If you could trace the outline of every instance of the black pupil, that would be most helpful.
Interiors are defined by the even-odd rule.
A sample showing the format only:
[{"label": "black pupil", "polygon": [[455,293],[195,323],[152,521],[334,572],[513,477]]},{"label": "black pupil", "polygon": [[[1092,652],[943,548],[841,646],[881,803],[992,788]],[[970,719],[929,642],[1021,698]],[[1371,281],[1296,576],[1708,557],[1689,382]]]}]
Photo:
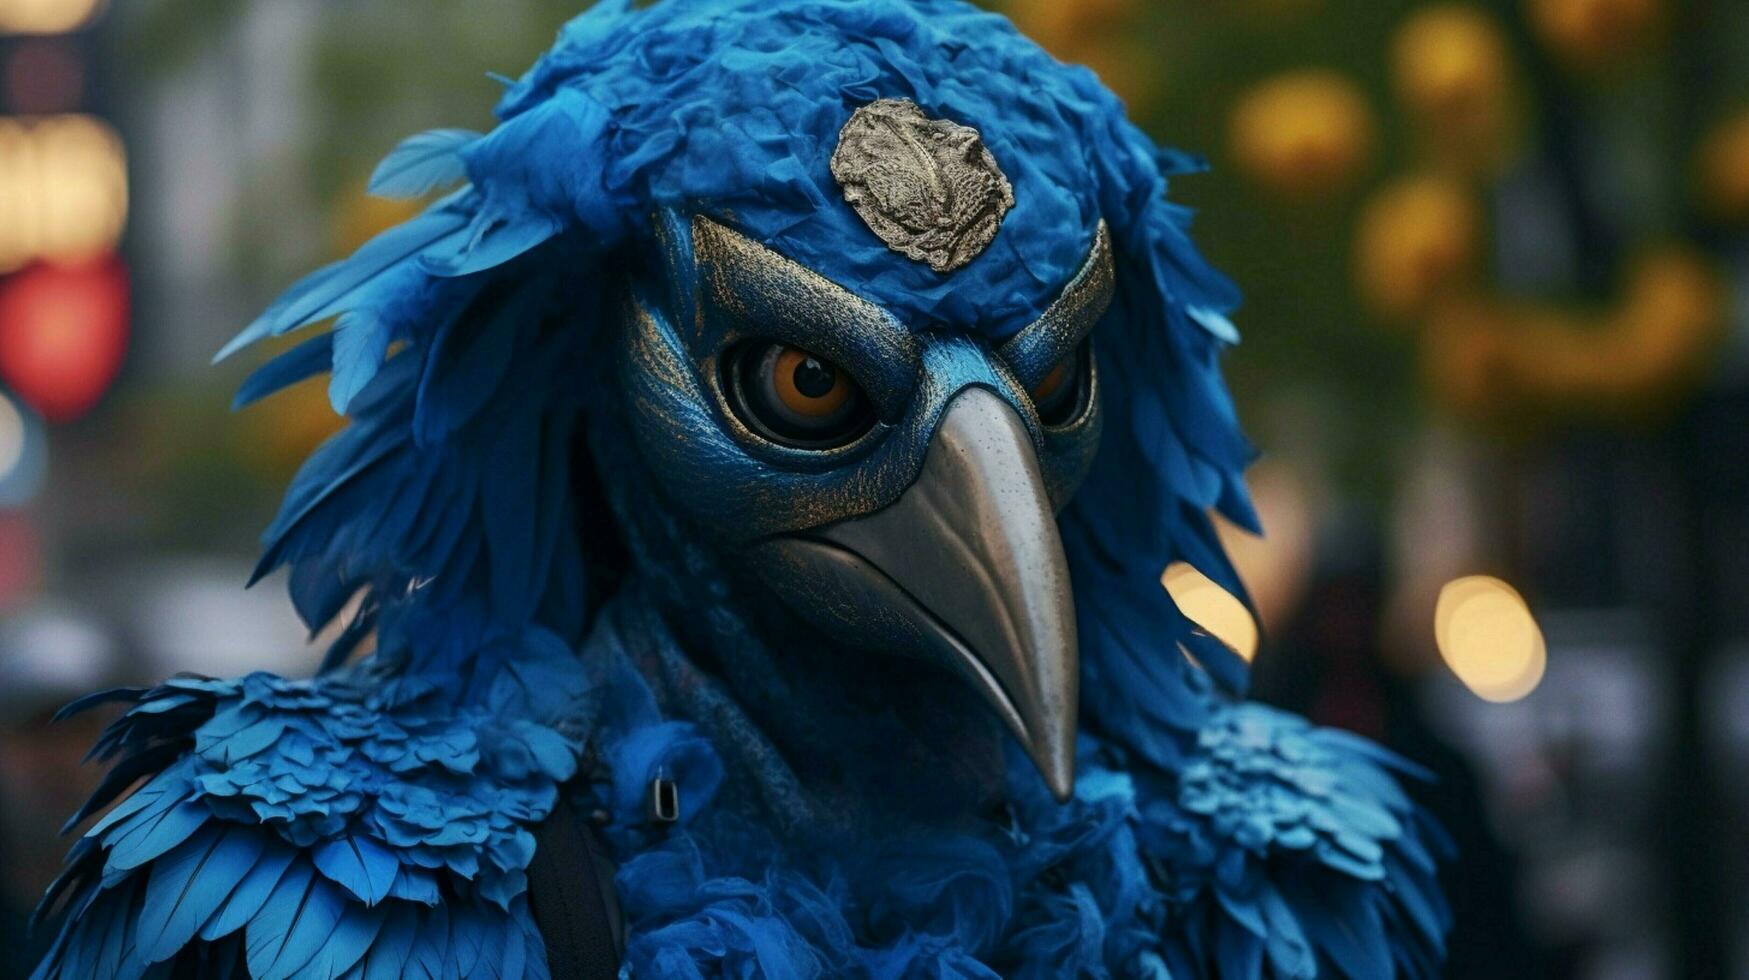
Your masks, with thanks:
[{"label": "black pupil", "polygon": [[823,398],[833,390],[836,384],[836,377],[834,369],[811,357],[804,360],[795,368],[792,379],[796,390],[806,397],[813,399]]}]

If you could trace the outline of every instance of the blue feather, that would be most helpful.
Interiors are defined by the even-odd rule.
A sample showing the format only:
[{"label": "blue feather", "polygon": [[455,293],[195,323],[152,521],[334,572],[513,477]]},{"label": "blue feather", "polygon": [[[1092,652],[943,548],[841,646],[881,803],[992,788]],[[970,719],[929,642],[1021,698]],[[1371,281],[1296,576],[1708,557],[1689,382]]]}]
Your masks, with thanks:
[{"label": "blue feather", "polygon": [[62,721],[102,705],[118,702],[133,702],[146,692],[144,688],[117,687],[83,696],[69,703],[58,710],[53,717],[53,721]]},{"label": "blue feather", "polygon": [[451,934],[449,905],[439,905],[421,915],[418,931],[410,947],[404,975],[419,980],[445,980]]},{"label": "blue feather", "polygon": [[255,705],[235,704],[220,711],[197,731],[196,748],[201,755],[215,758],[226,764],[234,764],[266,750],[278,740],[285,730],[286,722],[284,717]]},{"label": "blue feather", "polygon": [[503,434],[488,460],[494,478],[482,482],[480,502],[490,547],[487,554],[490,571],[489,597],[505,622],[518,622],[539,598],[534,584],[525,579],[537,547],[535,514],[531,504],[538,501],[539,431],[530,426]]},{"label": "blue feather", "polygon": [[441,441],[466,423],[496,395],[517,351],[517,342],[535,322],[545,295],[541,290],[526,287],[516,291],[508,300],[490,307],[484,315],[464,315],[439,326],[432,344],[429,366],[418,384],[414,424],[419,442],[430,445]]},{"label": "blue feather", "polygon": [[435,877],[429,873],[412,867],[401,866],[389,893],[391,897],[428,906],[434,906],[441,900]]},{"label": "blue feather", "polygon": [[346,903],[337,890],[318,875],[307,861],[301,858],[294,861],[246,930],[246,957],[251,975],[257,980],[287,980],[296,976],[317,954],[341,919]]},{"label": "blue feather", "polygon": [[214,361],[224,360],[239,350],[266,337],[278,335],[357,307],[380,277],[402,263],[413,261],[422,253],[461,236],[474,218],[463,208],[458,194],[438,203],[420,217],[382,233],[365,245],[353,257],[328,266],[298,283],[220,350]]},{"label": "blue feather", "polygon": [[387,897],[399,870],[399,865],[394,855],[380,844],[366,836],[349,835],[340,839],[324,842],[313,850],[313,858],[316,868],[325,876],[344,888],[360,901],[373,906]]},{"label": "blue feather", "polygon": [[338,414],[346,413],[352,401],[376,375],[387,354],[393,329],[392,324],[367,311],[355,310],[341,316],[332,334],[333,371],[330,384],[330,402]]},{"label": "blue feather", "polygon": [[281,845],[271,845],[266,847],[246,874],[232,890],[222,905],[201,927],[199,934],[201,939],[211,943],[242,929],[253,921],[275,892],[281,880],[291,868],[296,855],[294,851]]},{"label": "blue feather", "polygon": [[196,803],[182,800],[161,809],[149,808],[120,824],[105,838],[108,849],[107,871],[129,871],[142,867],[184,842],[210,818],[210,810]]},{"label": "blue feather", "polygon": [[79,980],[124,980],[131,976],[138,976],[144,972],[144,963],[129,964],[128,954],[139,882],[130,881],[118,889],[105,893],[80,922],[82,934],[67,945],[68,956],[62,975]]},{"label": "blue feather", "polygon": [[310,980],[337,980],[351,971],[360,963],[375,944],[387,917],[387,911],[384,907],[368,908],[354,904],[347,904],[337,923],[319,945],[313,958],[298,971],[296,976]]},{"label": "blue feather", "polygon": [[322,334],[300,343],[292,349],[272,359],[252,373],[240,386],[232,404],[233,410],[239,410],[299,382],[315,376],[328,369],[332,363],[334,336],[332,332]]},{"label": "blue feather", "polygon": [[398,980],[405,975],[405,967],[419,929],[419,915],[412,906],[401,903],[395,903],[385,908],[385,917],[376,937],[360,960],[348,975],[348,980]]},{"label": "blue feather", "polygon": [[[160,813],[173,807],[185,797],[188,790],[187,780],[179,778],[179,772],[155,778],[120,802],[92,827],[88,833],[92,837],[103,835],[111,827],[149,809],[156,813]],[[83,807],[62,830],[63,834],[87,815]]]},{"label": "blue feather", "polygon": [[151,867],[139,928],[141,953],[149,963],[166,961],[187,944],[248,875],[263,852],[265,841],[261,832],[240,826],[214,827],[209,825]]},{"label": "blue feather", "polygon": [[562,229],[557,219],[549,215],[529,212],[504,212],[483,208],[461,235],[452,235],[441,243],[422,250],[418,260],[419,268],[431,275],[446,278],[459,278],[503,266],[559,234]]},{"label": "blue feather", "polygon": [[479,959],[487,926],[481,913],[466,906],[453,907],[450,915],[451,937],[445,968],[446,973],[459,977],[468,977],[474,973]]},{"label": "blue feather", "polygon": [[379,163],[372,175],[368,187],[370,193],[379,196],[409,198],[422,196],[440,187],[460,182],[466,178],[465,164],[461,155],[464,148],[481,137],[477,132],[459,129],[438,129],[419,134],[407,139]]}]

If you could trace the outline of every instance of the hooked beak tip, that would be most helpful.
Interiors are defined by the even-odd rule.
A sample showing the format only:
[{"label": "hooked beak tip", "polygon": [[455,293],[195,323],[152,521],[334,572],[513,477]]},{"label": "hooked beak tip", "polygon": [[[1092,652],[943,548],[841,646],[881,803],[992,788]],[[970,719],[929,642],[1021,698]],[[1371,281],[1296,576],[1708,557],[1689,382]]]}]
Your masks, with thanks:
[{"label": "hooked beak tip", "polygon": [[1072,738],[1065,747],[1053,747],[1048,749],[1035,745],[1028,745],[1028,753],[1052,795],[1059,804],[1067,803],[1073,795],[1075,780],[1075,761]]},{"label": "hooked beak tip", "polygon": [[1074,786],[1078,691],[1078,656],[1074,609],[1065,558],[1052,506],[1029,435],[1013,409],[989,391],[973,388],[959,395],[947,409],[916,484],[885,510],[823,529],[819,535],[871,563],[919,608],[918,615],[937,636],[950,664],[979,689],[1023,746],[1058,802],[1068,801]]}]

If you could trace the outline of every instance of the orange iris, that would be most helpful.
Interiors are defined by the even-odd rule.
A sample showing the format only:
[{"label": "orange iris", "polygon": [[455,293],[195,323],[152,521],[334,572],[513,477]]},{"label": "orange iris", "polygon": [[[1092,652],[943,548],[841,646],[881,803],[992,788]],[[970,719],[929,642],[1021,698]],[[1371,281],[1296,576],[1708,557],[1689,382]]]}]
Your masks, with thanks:
[{"label": "orange iris", "polygon": [[1030,393],[1035,403],[1041,403],[1048,400],[1060,390],[1069,376],[1069,371],[1072,358],[1058,364]]},{"label": "orange iris", "polygon": [[772,389],[785,408],[798,414],[813,418],[824,418],[840,410],[852,396],[854,390],[844,374],[805,351],[790,346],[781,351],[776,358],[772,380]]}]

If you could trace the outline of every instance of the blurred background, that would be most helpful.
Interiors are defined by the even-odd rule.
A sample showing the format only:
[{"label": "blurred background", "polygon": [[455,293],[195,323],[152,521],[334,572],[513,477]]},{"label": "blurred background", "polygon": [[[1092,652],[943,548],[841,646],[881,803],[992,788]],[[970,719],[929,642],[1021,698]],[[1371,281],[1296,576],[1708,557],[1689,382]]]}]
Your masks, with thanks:
[{"label": "blurred background", "polygon": [[[1749,978],[1749,551],[1749,4],[1728,0],[990,0],[1061,57],[1093,65],[1161,141],[1207,154],[1213,172],[1177,181],[1174,196],[1202,211],[1197,238],[1249,295],[1229,373],[1262,457],[1253,477],[1269,540],[1229,534],[1260,615],[1183,567],[1162,578],[1194,618],[1254,658],[1257,695],[1393,745],[1436,777],[1418,790],[1465,849],[1449,880],[1458,915],[1452,977]],[[103,718],[47,726],[54,707],[88,689],[175,673],[309,672],[317,659],[275,583],[244,593],[255,541],[299,459],[337,427],[320,380],[236,415],[227,404],[248,363],[208,366],[213,351],[295,277],[408,214],[362,193],[371,165],[402,136],[433,126],[489,127],[496,81],[525,69],[582,0],[128,0],[0,0],[0,977],[22,976],[34,953],[21,921],[65,849],[54,832],[99,774],[76,763]]]}]

